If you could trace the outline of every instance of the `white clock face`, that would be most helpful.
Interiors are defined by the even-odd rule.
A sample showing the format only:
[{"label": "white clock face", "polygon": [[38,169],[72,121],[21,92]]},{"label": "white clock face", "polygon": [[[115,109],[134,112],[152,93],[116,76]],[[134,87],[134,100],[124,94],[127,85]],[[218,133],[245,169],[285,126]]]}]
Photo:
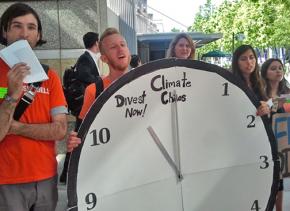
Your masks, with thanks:
[{"label": "white clock face", "polygon": [[79,131],[83,144],[73,154],[70,164],[68,190],[69,207],[79,210],[121,211],[223,211],[232,210],[239,211],[252,210],[256,211],[271,210],[274,204],[279,172],[276,149],[269,143],[274,140],[272,133],[266,131],[268,124],[264,124],[261,118],[256,116],[256,107],[258,103],[249,91],[227,71],[212,65],[196,61],[168,59],[151,63],[138,68],[127,74],[104,91],[89,111]]}]

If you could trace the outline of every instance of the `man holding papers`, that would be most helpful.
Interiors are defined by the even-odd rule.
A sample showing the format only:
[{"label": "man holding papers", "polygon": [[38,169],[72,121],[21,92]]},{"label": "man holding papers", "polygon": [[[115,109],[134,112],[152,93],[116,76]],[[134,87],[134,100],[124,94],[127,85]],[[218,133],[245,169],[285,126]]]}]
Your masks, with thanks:
[{"label": "man holding papers", "polygon": [[[66,121],[66,115],[67,111],[65,99],[62,90],[61,82],[55,71],[49,69],[47,75],[49,80],[44,80],[38,88],[30,84],[24,83],[26,77],[36,70],[22,60],[18,63],[13,65],[5,63],[3,59],[0,59],[0,87],[1,91],[0,100],[0,209],[7,211],[54,211],[58,200],[57,189],[57,164],[55,154],[55,141],[63,139],[66,133],[67,126]],[[42,39],[42,27],[38,14],[28,5],[21,3],[12,4],[1,16],[0,29],[0,42],[4,45],[9,46],[19,40],[26,40],[32,49],[33,48],[46,42]],[[18,120],[13,119],[14,113],[18,103],[25,96],[30,96],[33,102],[26,108]]]}]

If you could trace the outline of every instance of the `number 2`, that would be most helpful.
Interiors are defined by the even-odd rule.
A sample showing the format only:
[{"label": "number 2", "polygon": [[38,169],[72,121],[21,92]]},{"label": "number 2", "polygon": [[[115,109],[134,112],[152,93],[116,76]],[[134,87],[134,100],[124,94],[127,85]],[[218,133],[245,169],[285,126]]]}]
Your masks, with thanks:
[{"label": "number 2", "polygon": [[248,114],[247,119],[250,118],[251,119],[249,125],[248,123],[247,128],[251,128],[255,127],[255,122],[254,124],[255,118],[255,116],[253,115],[249,115]]}]

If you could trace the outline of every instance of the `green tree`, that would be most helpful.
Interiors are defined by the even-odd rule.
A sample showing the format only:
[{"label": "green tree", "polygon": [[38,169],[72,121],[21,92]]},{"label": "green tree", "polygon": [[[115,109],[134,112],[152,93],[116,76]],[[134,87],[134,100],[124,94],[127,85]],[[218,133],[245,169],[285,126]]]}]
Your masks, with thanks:
[{"label": "green tree", "polygon": [[178,29],[174,27],[174,28],[171,29],[171,32],[181,32],[180,29]]},{"label": "green tree", "polygon": [[[290,42],[290,26],[289,28],[290,20],[290,0],[279,0],[275,1],[269,0],[243,0],[229,1],[225,0],[220,6],[209,13],[209,1],[202,7],[195,17],[195,20],[189,31],[198,31],[206,33],[223,33],[223,38],[200,49],[197,50],[202,53],[214,49],[219,49],[224,51],[231,52],[233,47],[233,40],[235,47],[243,43],[247,43],[259,48],[276,47],[288,47]],[[246,36],[242,42],[235,39],[235,34],[242,33]]]}]

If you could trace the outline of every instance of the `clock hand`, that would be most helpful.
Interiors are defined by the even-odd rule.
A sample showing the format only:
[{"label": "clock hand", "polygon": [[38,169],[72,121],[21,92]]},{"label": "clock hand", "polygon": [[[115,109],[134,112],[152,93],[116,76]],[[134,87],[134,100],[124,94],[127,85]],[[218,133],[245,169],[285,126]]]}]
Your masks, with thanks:
[{"label": "clock hand", "polygon": [[[178,116],[177,104],[177,100],[172,103],[171,112],[172,110],[172,133],[174,138],[173,140],[175,141],[174,146],[175,151],[174,149],[175,158],[179,172],[181,172],[180,154],[180,148],[179,133]],[[173,90],[173,96],[177,96],[176,94],[176,90]]]},{"label": "clock hand", "polygon": [[165,158],[169,164],[173,169],[175,172],[180,182],[183,178],[183,177],[180,171],[177,167],[176,165],[165,148],[158,137],[155,132],[151,126],[150,125],[147,129],[154,141]]}]

